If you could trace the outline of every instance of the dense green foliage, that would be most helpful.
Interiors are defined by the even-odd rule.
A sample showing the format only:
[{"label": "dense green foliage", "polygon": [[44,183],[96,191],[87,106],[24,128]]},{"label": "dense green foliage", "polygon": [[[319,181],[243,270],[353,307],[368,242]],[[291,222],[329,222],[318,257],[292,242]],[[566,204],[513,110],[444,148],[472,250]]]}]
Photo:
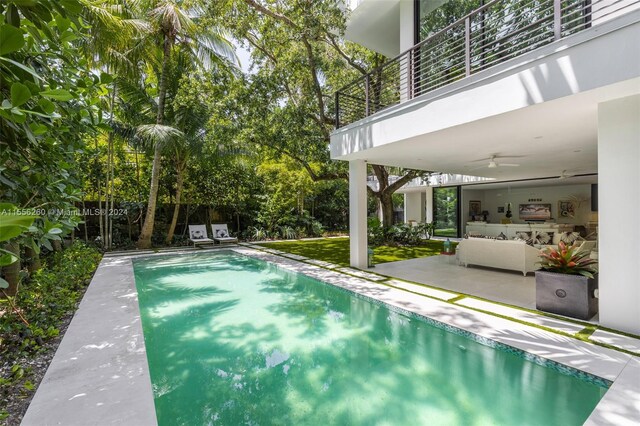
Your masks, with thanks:
[{"label": "dense green foliage", "polygon": [[46,266],[35,272],[23,283],[15,298],[8,300],[0,300],[4,312],[0,317],[0,346],[3,359],[20,353],[37,351],[43,341],[58,334],[58,328],[62,320],[73,312],[79,300],[90,280],[101,258],[98,250],[77,241],[73,246],[63,251],[53,253],[45,260]]},{"label": "dense green foliage", "polygon": [[[61,252],[51,253],[45,260],[45,266],[31,275],[29,279],[23,282],[15,298],[0,299],[0,357],[4,373],[0,379],[0,393],[1,397],[21,397],[34,390],[35,386],[32,380],[30,366],[20,364],[35,357],[48,343],[59,334],[61,328],[74,312],[101,258],[101,254],[94,248],[76,242],[73,246]],[[7,415],[0,410],[0,420]]]}]

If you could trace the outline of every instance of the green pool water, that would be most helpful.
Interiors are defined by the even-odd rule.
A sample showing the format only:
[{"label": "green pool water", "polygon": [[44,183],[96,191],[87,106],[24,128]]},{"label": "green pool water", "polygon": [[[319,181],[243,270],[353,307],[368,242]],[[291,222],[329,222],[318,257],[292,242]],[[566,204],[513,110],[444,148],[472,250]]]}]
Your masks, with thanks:
[{"label": "green pool water", "polygon": [[407,315],[307,277],[282,270],[269,263],[228,252],[137,259],[133,264],[159,425],[437,425],[581,425],[607,390],[604,385],[524,359],[517,351],[493,347],[414,316]]}]

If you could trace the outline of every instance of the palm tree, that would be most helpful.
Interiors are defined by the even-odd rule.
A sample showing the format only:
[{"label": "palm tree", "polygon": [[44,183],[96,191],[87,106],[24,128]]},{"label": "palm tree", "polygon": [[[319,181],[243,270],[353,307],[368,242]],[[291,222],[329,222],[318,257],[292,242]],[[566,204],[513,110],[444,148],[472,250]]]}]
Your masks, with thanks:
[{"label": "palm tree", "polygon": [[[149,55],[149,43],[140,43],[151,30],[151,24],[138,16],[140,11],[133,7],[136,3],[129,3],[118,0],[84,0],[83,16],[89,27],[89,37],[84,38],[80,43],[91,66],[100,71],[104,83],[106,78],[111,79],[111,90],[104,97],[103,107],[107,114],[109,125],[113,128],[107,131],[107,159],[104,192],[106,207],[99,216],[100,234],[103,247],[107,249],[111,248],[111,241],[113,221],[109,214],[114,206],[114,198],[113,183],[115,174],[114,165],[114,110],[117,93],[116,76],[134,80],[140,78],[141,71],[138,66],[141,58]],[[99,179],[97,185],[99,208],[102,212],[103,187]]]},{"label": "palm tree", "polygon": [[222,64],[227,65],[236,61],[232,45],[223,35],[220,30],[212,26],[198,26],[198,17],[202,15],[201,11],[196,9],[185,10],[181,8],[183,2],[167,0],[147,1],[148,11],[147,16],[153,28],[152,34],[156,43],[162,47],[160,69],[157,73],[158,77],[158,94],[156,124],[147,126],[144,132],[147,136],[154,135],[151,139],[157,141],[154,151],[148,204],[144,222],[137,245],[138,248],[149,248],[151,244],[151,237],[153,232],[161,163],[162,148],[163,142],[157,138],[164,135],[173,139],[176,135],[168,132],[164,125],[166,97],[171,56],[174,46],[179,43],[182,51],[190,56],[197,65],[206,69],[216,64]]}]

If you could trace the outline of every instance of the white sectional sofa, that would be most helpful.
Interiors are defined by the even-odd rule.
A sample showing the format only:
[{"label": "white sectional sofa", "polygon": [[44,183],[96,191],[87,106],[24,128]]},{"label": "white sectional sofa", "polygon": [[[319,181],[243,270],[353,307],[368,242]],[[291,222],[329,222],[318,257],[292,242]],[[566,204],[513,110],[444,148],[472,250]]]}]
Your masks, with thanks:
[{"label": "white sectional sofa", "polygon": [[[538,264],[540,248],[527,245],[525,241],[509,240],[501,240],[481,238],[469,238],[461,240],[457,247],[458,262],[463,266],[473,265],[489,267],[500,269],[519,271],[525,275],[530,272],[533,272],[541,268]],[[580,250],[591,251],[595,245],[595,241],[585,241],[580,245]]]},{"label": "white sectional sofa", "polygon": [[490,267],[501,269],[520,271],[525,275],[540,268],[536,263],[539,261],[539,253],[540,249],[528,245],[523,241],[505,240],[501,240],[478,238],[469,238],[461,240],[458,246],[458,260],[463,266],[474,265]]}]

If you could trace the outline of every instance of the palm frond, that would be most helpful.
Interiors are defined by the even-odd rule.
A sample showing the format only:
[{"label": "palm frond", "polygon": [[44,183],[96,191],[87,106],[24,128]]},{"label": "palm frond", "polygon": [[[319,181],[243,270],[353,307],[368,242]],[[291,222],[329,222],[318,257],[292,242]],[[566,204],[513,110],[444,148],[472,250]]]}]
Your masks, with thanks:
[{"label": "palm frond", "polygon": [[179,34],[187,34],[195,32],[196,26],[190,16],[178,7],[178,5],[171,1],[163,1],[150,11],[148,15],[151,20],[153,20],[162,33],[173,38]]},{"label": "palm frond", "polygon": [[208,29],[206,32],[199,33],[193,40],[193,45],[192,49],[195,56],[203,67],[208,70],[213,68],[215,64],[229,66],[235,68],[239,68],[239,60],[235,52],[234,46],[222,32]]},{"label": "palm frond", "polygon": [[174,127],[160,124],[149,124],[145,125],[141,125],[137,127],[136,136],[138,138],[148,146],[159,146],[163,150],[168,149],[173,145],[180,142],[181,139],[184,138],[184,133]]}]

